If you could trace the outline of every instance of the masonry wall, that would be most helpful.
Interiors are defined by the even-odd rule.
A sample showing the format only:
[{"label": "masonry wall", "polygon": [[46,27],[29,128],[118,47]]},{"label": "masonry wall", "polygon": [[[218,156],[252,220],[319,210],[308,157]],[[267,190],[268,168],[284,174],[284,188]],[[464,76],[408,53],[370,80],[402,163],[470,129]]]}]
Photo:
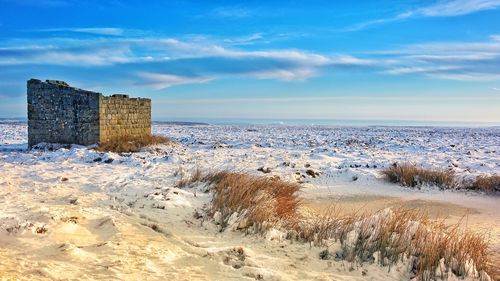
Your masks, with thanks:
[{"label": "masonry wall", "polygon": [[122,95],[116,95],[114,96],[101,96],[99,105],[100,119],[99,125],[100,129],[100,142],[103,142],[124,136],[132,138],[139,138],[151,135],[151,99],[135,98],[128,98],[128,96]]},{"label": "masonry wall", "polygon": [[82,90],[71,87],[65,83],[60,81],[43,82],[35,79],[31,79],[27,83],[28,121],[28,144],[30,147],[40,142],[53,143],[77,144],[90,145],[99,141],[99,98],[102,94],[89,91]]},{"label": "masonry wall", "polygon": [[45,81],[31,79],[27,83],[28,117],[28,143],[30,147],[40,142],[90,145],[125,136],[135,138],[151,135],[151,99],[129,98],[125,95],[104,96],[100,93],[83,90],[72,87],[62,81],[49,80]]}]

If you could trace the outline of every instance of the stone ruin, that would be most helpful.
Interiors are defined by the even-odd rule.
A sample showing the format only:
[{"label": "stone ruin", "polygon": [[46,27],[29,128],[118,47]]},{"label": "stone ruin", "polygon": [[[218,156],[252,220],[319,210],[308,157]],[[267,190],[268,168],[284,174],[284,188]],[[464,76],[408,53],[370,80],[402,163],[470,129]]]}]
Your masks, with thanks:
[{"label": "stone ruin", "polygon": [[151,135],[151,100],[143,98],[130,98],[126,95],[119,95],[105,96],[100,93],[79,89],[69,86],[65,81],[49,80],[43,81],[31,78],[27,83],[28,123],[28,143],[29,147],[39,143],[52,143],[90,145],[105,142],[115,138],[126,137],[139,138]]}]

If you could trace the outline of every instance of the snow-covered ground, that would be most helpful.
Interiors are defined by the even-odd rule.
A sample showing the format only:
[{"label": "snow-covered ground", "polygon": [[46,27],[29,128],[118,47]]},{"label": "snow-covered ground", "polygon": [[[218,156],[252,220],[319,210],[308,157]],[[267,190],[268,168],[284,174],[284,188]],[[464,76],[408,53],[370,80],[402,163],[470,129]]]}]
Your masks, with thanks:
[{"label": "snow-covered ground", "polygon": [[211,221],[192,217],[195,212],[210,203],[210,195],[197,188],[179,189],[173,187],[180,174],[189,173],[197,168],[214,170],[227,169],[267,175],[302,183],[302,195],[307,206],[320,212],[323,207],[334,203],[346,209],[371,211],[399,205],[427,210],[433,215],[454,222],[466,215],[468,227],[488,232],[495,252],[500,252],[500,199],[494,196],[462,191],[441,191],[435,188],[409,189],[380,180],[379,170],[395,162],[410,162],[426,166],[447,167],[466,177],[500,172],[500,128],[446,128],[370,127],[202,126],[153,125],[154,133],[168,136],[176,141],[176,145],[151,147],[140,153],[129,154],[101,153],[89,148],[78,146],[53,150],[26,150],[27,134],[26,125],[21,123],[0,123],[0,270],[6,279],[68,279],[165,280],[250,280],[262,278],[266,280],[398,280],[410,278],[405,263],[389,269],[372,264],[356,265],[353,271],[349,263],[318,259],[319,252],[324,248],[283,240],[273,234],[264,237],[233,231],[220,232]]},{"label": "snow-covered ground", "polygon": [[209,154],[212,149],[215,157],[222,147],[222,155],[230,151],[235,157],[228,158],[224,163],[237,162],[238,167],[241,162],[258,162],[253,159],[259,159],[261,164],[275,168],[286,162],[290,162],[297,167],[307,163],[314,164],[317,169],[325,170],[352,170],[365,174],[375,174],[377,169],[395,162],[412,162],[426,166],[448,167],[465,176],[470,175],[495,172],[500,170],[500,127],[492,128],[474,128],[390,127],[338,127],[316,126],[202,126],[190,127],[157,125],[153,128],[156,133],[168,135],[193,150]]}]

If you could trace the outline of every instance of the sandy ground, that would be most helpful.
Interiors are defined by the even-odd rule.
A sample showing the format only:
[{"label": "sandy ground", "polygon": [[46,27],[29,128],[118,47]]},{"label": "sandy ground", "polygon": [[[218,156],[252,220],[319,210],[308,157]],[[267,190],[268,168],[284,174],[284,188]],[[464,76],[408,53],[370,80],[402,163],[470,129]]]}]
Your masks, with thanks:
[{"label": "sandy ground", "polygon": [[[403,266],[393,268],[388,274],[386,269],[374,266],[354,270],[346,263],[319,260],[318,256],[321,248],[274,238],[246,235],[238,231],[227,231],[222,233],[210,222],[205,222],[193,218],[193,211],[209,201],[209,194],[192,190],[182,190],[171,187],[175,181],[167,164],[159,164],[146,170],[139,170],[125,166],[100,164],[92,166],[74,165],[53,168],[38,165],[20,166],[3,165],[0,174],[0,209],[2,216],[0,222],[0,271],[4,280],[18,279],[25,280],[163,280],[167,279],[186,280],[361,280],[365,273],[378,280],[400,280],[408,276]],[[169,200],[159,200],[155,197],[171,198]],[[154,205],[162,203],[165,208]],[[64,176],[69,180],[60,181]]]},{"label": "sandy ground", "polygon": [[333,208],[337,210],[340,215],[346,214],[365,213],[373,213],[389,207],[398,208],[400,207],[414,209],[425,212],[433,219],[444,219],[448,220],[454,218],[466,219],[472,215],[481,214],[475,209],[471,209],[457,204],[435,201],[416,199],[405,200],[405,198],[373,195],[353,195],[355,196],[330,197],[321,198],[317,200],[304,201],[305,206],[314,210],[319,213],[324,213],[328,212],[329,208]]}]

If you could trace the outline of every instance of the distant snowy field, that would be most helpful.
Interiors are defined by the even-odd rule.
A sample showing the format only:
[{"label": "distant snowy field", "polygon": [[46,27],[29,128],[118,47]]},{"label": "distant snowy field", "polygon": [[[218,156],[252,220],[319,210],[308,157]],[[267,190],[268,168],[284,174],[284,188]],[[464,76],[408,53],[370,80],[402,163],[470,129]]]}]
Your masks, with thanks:
[{"label": "distant snowy field", "polygon": [[[309,126],[200,126],[189,127],[156,125],[153,129],[154,133],[165,135],[170,137],[194,151],[211,151],[215,150],[230,151],[238,155],[239,159],[258,158],[253,152],[272,151],[268,159],[261,154],[259,164],[273,168],[280,162],[297,162],[301,164],[316,164],[316,168],[321,170],[342,169],[356,169],[364,173],[398,162],[411,162],[420,165],[454,169],[458,174],[465,175],[500,172],[500,127],[490,128],[443,128],[421,127],[343,127]],[[226,152],[216,153],[218,159],[228,158]]]},{"label": "distant snowy field", "polygon": [[[206,125],[188,126],[155,124],[152,133],[168,136],[178,143],[181,148],[176,155],[189,155],[189,161],[181,161],[177,164],[192,164],[204,168],[221,168],[252,170],[262,167],[270,169],[271,173],[279,173],[304,170],[305,166],[309,166],[316,171],[325,173],[352,171],[356,173],[377,176],[379,169],[395,163],[409,162],[428,167],[450,168],[463,177],[500,172],[500,127],[482,128],[397,127],[339,127],[317,126],[245,125]],[[4,155],[6,151],[21,151],[27,148],[27,126],[22,123],[2,123],[0,127],[0,151],[3,159],[13,157],[17,159],[26,153]]]}]

